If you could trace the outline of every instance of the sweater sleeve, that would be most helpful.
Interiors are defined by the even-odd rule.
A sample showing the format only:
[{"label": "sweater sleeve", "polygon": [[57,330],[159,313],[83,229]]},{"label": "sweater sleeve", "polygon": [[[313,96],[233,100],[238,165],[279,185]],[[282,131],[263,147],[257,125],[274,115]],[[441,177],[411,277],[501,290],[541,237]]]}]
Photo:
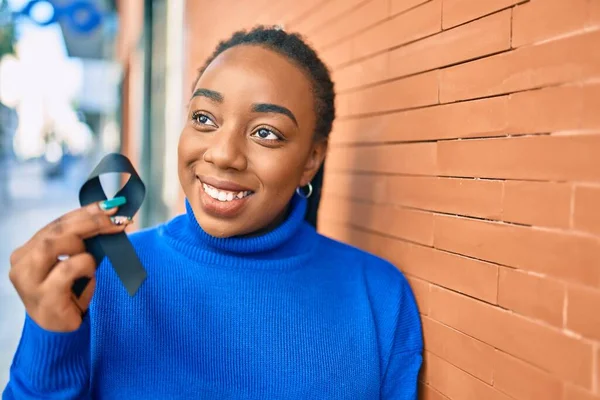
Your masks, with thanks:
[{"label": "sweater sleeve", "polygon": [[417,400],[417,391],[418,377],[423,359],[423,344],[421,323],[417,306],[413,293],[407,281],[403,277],[402,282],[402,289],[400,293],[393,340],[389,358],[382,382],[382,399],[389,400]]},{"label": "sweater sleeve", "polygon": [[89,391],[90,373],[90,318],[88,314],[81,325],[76,331],[64,333],[47,331],[42,328],[26,315],[23,331],[10,371],[9,381],[3,393],[2,400],[50,399],[59,399],[63,400],[78,399],[90,399]]}]

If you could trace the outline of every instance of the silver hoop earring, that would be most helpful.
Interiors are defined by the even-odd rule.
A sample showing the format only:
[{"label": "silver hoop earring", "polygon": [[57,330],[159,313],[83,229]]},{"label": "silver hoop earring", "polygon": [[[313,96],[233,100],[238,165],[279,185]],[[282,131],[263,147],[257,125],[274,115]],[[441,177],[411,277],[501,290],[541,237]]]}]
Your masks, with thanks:
[{"label": "silver hoop earring", "polygon": [[309,182],[306,186],[308,189],[308,193],[304,194],[301,187],[297,187],[296,192],[297,194],[306,199],[307,199],[312,195],[313,191],[313,187],[311,183]]}]

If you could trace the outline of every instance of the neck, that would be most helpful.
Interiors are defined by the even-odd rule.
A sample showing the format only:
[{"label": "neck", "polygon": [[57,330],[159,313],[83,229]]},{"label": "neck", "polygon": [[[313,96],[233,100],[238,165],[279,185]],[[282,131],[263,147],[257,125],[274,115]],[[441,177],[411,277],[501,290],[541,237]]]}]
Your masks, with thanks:
[{"label": "neck", "polygon": [[226,238],[220,238],[212,236],[203,230],[196,219],[189,203],[186,199],[186,214],[175,218],[165,226],[165,231],[168,241],[179,250],[195,261],[222,264],[229,266],[243,266],[247,268],[287,268],[298,263],[299,259],[310,253],[316,243],[317,232],[304,221],[307,205],[306,199],[294,194],[287,208],[286,212],[282,214],[277,223],[273,223],[267,228],[249,235]]}]

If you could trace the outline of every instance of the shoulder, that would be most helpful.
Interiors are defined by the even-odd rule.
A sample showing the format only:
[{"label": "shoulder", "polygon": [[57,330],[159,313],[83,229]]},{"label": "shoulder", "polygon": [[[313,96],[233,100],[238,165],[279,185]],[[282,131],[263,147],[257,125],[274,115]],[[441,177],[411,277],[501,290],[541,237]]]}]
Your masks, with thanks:
[{"label": "shoulder", "polygon": [[384,290],[388,293],[410,290],[408,283],[403,273],[393,264],[387,260],[370,252],[340,241],[319,234],[319,256],[325,258],[330,258],[336,260],[343,260],[348,268],[359,269],[370,286]]},{"label": "shoulder", "polygon": [[414,294],[407,279],[400,269],[389,261],[369,252],[324,236],[320,235],[320,254],[325,258],[334,258],[338,260],[343,258],[345,273],[352,274],[361,281],[371,307],[374,321],[378,328],[381,344],[389,350],[393,346],[397,348],[393,351],[403,352],[412,349],[422,349],[421,321],[418,308]]}]

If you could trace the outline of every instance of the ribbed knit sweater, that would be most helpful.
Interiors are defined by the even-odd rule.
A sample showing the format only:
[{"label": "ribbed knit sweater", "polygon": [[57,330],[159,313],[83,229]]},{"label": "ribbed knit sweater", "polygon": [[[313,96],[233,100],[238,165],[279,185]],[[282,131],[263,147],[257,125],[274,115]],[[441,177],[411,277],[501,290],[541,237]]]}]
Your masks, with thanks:
[{"label": "ribbed knit sweater", "polygon": [[417,374],[422,362],[422,337],[419,316],[412,292],[401,272],[388,262],[355,248],[320,235],[304,221],[306,201],[295,195],[288,217],[279,227],[261,236],[238,238],[215,238],[203,231],[197,222],[188,203],[186,213],[156,227],[131,234],[130,239],[149,275],[134,297],[129,296],[106,259],[99,267],[95,292],[88,315],[78,330],[66,334],[45,331],[27,316],[3,399],[246,399],[320,399],[379,399],[416,400]]}]

